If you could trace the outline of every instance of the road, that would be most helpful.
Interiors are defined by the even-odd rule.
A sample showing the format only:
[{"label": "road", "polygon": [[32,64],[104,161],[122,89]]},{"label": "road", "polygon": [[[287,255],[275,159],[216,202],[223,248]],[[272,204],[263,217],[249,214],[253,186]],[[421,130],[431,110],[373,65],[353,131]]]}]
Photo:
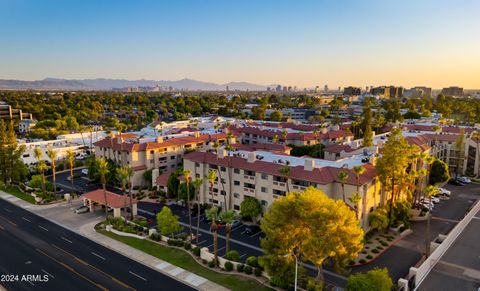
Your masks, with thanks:
[{"label": "road", "polygon": [[[6,277],[14,281],[0,283],[8,290],[142,290],[195,290],[188,286],[130,259],[123,256],[45,219],[1,199],[0,200],[0,247],[2,251],[0,259],[0,275],[15,275]],[[24,275],[37,275],[34,280],[22,280]],[[49,281],[40,282],[40,278]]]}]

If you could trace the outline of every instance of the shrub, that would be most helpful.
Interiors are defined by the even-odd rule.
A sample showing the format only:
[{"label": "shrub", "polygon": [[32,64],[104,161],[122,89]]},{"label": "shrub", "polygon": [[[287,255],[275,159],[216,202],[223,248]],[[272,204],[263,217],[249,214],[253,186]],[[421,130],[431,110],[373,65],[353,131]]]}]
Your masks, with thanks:
[{"label": "shrub", "polygon": [[212,260],[208,262],[208,266],[212,268],[215,267],[215,262],[216,261]]},{"label": "shrub", "polygon": [[247,274],[252,274],[252,267],[248,265],[247,264],[244,268],[244,272]]},{"label": "shrub", "polygon": [[382,250],[385,249],[381,246],[378,246],[377,248],[378,250]]},{"label": "shrub", "polygon": [[240,260],[240,256],[238,252],[239,251],[233,250],[231,250],[225,255],[225,259],[232,261],[238,262]]},{"label": "shrub", "polygon": [[227,261],[226,263],[225,261],[224,267],[226,271],[232,271],[234,266],[232,265],[234,264],[229,261]]},{"label": "shrub", "polygon": [[152,240],[159,241],[161,240],[161,235],[157,233],[153,233],[150,237]]},{"label": "shrub", "polygon": [[260,276],[262,275],[262,271],[260,267],[259,269],[258,267],[254,269],[254,272],[255,276],[259,277]]},{"label": "shrub", "polygon": [[366,263],[366,260],[365,259],[361,259],[360,258],[359,263]]},{"label": "shrub", "polygon": [[180,234],[177,236],[177,239],[184,240],[186,240],[188,236],[188,234],[184,233]]},{"label": "shrub", "polygon": [[373,248],[372,253],[377,253],[375,254],[379,253],[379,250],[378,249],[374,249]]},{"label": "shrub", "polygon": [[289,285],[289,279],[284,276],[272,276],[270,279],[270,284],[275,287],[280,287],[284,289],[287,289]]},{"label": "shrub", "polygon": [[246,263],[248,266],[255,267],[259,267],[258,262],[258,261],[257,257],[253,256],[251,256],[247,258]]},{"label": "shrub", "polygon": [[387,243],[383,241],[380,243],[384,246],[388,246],[388,243]]},{"label": "shrub", "polygon": [[368,253],[364,250],[360,252],[363,254],[364,254]]},{"label": "shrub", "polygon": [[208,260],[203,259],[202,258],[202,263],[205,264],[209,263],[206,261]]},{"label": "shrub", "polygon": [[199,257],[200,255],[200,247],[196,246],[198,247],[194,247],[192,250],[192,252],[195,256]]},{"label": "shrub", "polygon": [[191,248],[191,243],[187,242],[184,242],[184,247],[186,250],[190,250]]},{"label": "shrub", "polygon": [[372,255],[367,255],[366,258],[368,259],[372,259],[373,258]]},{"label": "shrub", "polygon": [[306,290],[309,291],[319,291],[323,290],[323,284],[321,282],[317,282],[313,279],[309,279],[307,283]]},{"label": "shrub", "polygon": [[242,264],[238,264],[237,267],[237,271],[239,272],[243,272],[244,271],[244,267],[246,267]]}]

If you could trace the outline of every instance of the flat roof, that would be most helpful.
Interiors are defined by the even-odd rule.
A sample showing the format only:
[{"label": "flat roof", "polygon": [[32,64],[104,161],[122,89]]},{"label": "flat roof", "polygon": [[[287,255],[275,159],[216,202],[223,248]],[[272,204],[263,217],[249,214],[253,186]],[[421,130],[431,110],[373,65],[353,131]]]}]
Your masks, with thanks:
[{"label": "flat roof", "polygon": [[480,211],[478,211],[454,242],[420,284],[417,290],[468,290],[477,291],[480,287]]}]

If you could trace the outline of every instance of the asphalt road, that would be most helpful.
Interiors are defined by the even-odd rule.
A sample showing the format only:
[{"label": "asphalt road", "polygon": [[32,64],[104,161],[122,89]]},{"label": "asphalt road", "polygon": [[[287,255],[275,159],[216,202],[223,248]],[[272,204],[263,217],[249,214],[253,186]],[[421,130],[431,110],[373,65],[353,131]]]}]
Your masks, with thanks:
[{"label": "asphalt road", "polygon": [[[195,290],[188,286],[130,259],[123,256],[45,219],[16,206],[6,201],[0,199],[0,275],[14,275],[12,276],[3,276],[1,284],[8,290],[148,290]],[[37,275],[34,280],[22,280],[24,275]],[[48,280],[40,283],[39,279]],[[11,280],[10,282],[5,282],[5,278]]]}]

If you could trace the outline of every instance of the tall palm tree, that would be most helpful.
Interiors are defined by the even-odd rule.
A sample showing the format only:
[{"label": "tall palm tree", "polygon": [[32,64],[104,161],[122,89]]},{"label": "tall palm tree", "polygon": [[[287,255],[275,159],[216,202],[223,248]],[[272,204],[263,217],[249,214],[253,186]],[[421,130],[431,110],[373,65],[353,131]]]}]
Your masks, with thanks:
[{"label": "tall palm tree", "polygon": [[99,158],[97,161],[98,172],[100,176],[100,181],[102,185],[104,195],[105,207],[105,216],[107,219],[108,215],[108,205],[107,201],[106,184],[106,176],[109,172],[108,165],[107,161],[103,158]]},{"label": "tall palm tree", "polygon": [[287,165],[284,165],[279,171],[283,176],[286,180],[286,183],[287,193],[290,192],[289,181],[289,175],[291,171],[291,167]]},{"label": "tall palm tree", "polygon": [[55,196],[56,194],[56,165],[55,161],[57,156],[57,152],[52,148],[48,148],[47,150],[47,154],[50,159],[51,159],[52,177],[54,193]]},{"label": "tall palm tree", "polygon": [[272,142],[276,144],[277,142],[278,144],[279,138],[277,134],[276,134],[275,134],[272,139]]},{"label": "tall palm tree", "polygon": [[281,134],[285,145],[287,144],[288,131],[285,129],[284,129]]},{"label": "tall palm tree", "polygon": [[[364,209],[366,208],[367,204],[367,193],[360,194],[360,177],[365,171],[366,170],[364,166],[360,165],[361,166],[354,166],[353,169],[355,175],[356,181],[356,186],[357,190],[356,194],[360,197],[360,200],[355,202],[350,199],[354,204],[357,208],[357,220],[358,218],[358,204],[362,198],[363,195],[363,203],[362,211],[366,211]],[[354,200],[357,200],[358,197],[355,197]]]},{"label": "tall palm tree", "polygon": [[225,199],[225,206],[226,210],[228,210],[232,208],[233,199],[232,198],[232,175],[231,170],[232,172],[231,165],[231,152],[233,151],[233,147],[231,145],[231,141],[234,137],[234,136],[231,132],[227,132],[227,144],[225,148],[227,152],[227,170],[229,186],[229,191],[228,196],[229,196],[228,200],[228,204],[227,206],[227,201]]},{"label": "tall palm tree", "polygon": [[36,158],[37,162],[37,167],[41,175],[42,179],[42,192],[45,193],[45,171],[47,170],[47,166],[44,160],[43,159],[43,153],[40,147],[36,147],[34,150],[34,157]]},{"label": "tall palm tree", "polygon": [[362,199],[362,198],[359,193],[354,193],[349,199],[352,203],[353,204],[355,209],[355,214],[358,221],[359,216],[358,213],[359,206],[358,208],[359,203]]},{"label": "tall palm tree", "polygon": [[[425,238],[426,244],[426,256],[427,258],[430,254],[430,242],[429,244],[430,229],[431,211],[428,211],[427,216],[427,221],[426,240]],[[438,188],[437,186],[429,185],[424,190],[424,195],[429,198],[429,202],[431,205],[431,197],[437,193],[438,193]]]},{"label": "tall palm tree", "polygon": [[201,210],[200,203],[200,194],[199,190],[203,183],[203,180],[201,179],[195,179],[192,183],[193,186],[195,190],[195,195],[197,203],[197,218],[196,235],[195,239],[197,244],[198,244],[199,233],[200,223],[200,208]]},{"label": "tall palm tree", "polygon": [[220,219],[224,224],[225,222],[226,238],[226,253],[228,253],[230,249],[230,244],[231,224],[235,218],[235,212],[232,210],[228,210],[223,212],[220,214]]},{"label": "tall palm tree", "polygon": [[182,174],[183,174],[183,178],[185,179],[187,196],[187,202],[189,221],[189,227],[190,239],[193,233],[192,230],[191,207],[190,204],[190,185],[191,171],[189,170],[184,170]]},{"label": "tall palm tree", "polygon": [[129,200],[130,208],[130,215],[132,221],[134,219],[133,208],[132,188],[132,180],[134,173],[133,169],[128,165],[126,165],[124,166],[127,172],[127,184]]},{"label": "tall palm tree", "polygon": [[126,208],[126,202],[125,195],[127,195],[126,191],[126,187],[128,180],[128,166],[122,166],[124,167],[117,168],[116,171],[116,177],[119,182],[120,182],[122,190],[122,194],[124,195],[124,203],[125,219],[127,219]]},{"label": "tall palm tree", "polygon": [[206,214],[210,221],[211,221],[210,230],[212,234],[214,243],[214,258],[215,266],[219,265],[218,264],[218,226],[216,223],[217,218],[218,214],[218,208],[216,207],[212,207],[206,211]]},{"label": "tall palm tree", "polygon": [[211,168],[208,172],[207,178],[209,182],[210,186],[211,202],[212,207],[213,205],[213,190],[214,184],[217,179],[217,171],[212,169]]},{"label": "tall palm tree", "polygon": [[[471,135],[471,139],[475,139],[476,143],[476,162],[477,160],[480,165],[480,131],[473,131]],[[478,177],[480,174],[480,172],[477,166],[477,172],[476,176]]]},{"label": "tall palm tree", "polygon": [[341,171],[338,175],[337,177],[341,184],[342,190],[342,194],[343,200],[346,204],[345,191],[345,183],[347,180],[349,176],[347,172],[343,171]]},{"label": "tall palm tree", "polygon": [[69,164],[70,173],[71,185],[72,191],[74,188],[74,182],[73,171],[73,167],[75,159],[75,154],[73,150],[70,149],[66,151],[66,158]]}]

